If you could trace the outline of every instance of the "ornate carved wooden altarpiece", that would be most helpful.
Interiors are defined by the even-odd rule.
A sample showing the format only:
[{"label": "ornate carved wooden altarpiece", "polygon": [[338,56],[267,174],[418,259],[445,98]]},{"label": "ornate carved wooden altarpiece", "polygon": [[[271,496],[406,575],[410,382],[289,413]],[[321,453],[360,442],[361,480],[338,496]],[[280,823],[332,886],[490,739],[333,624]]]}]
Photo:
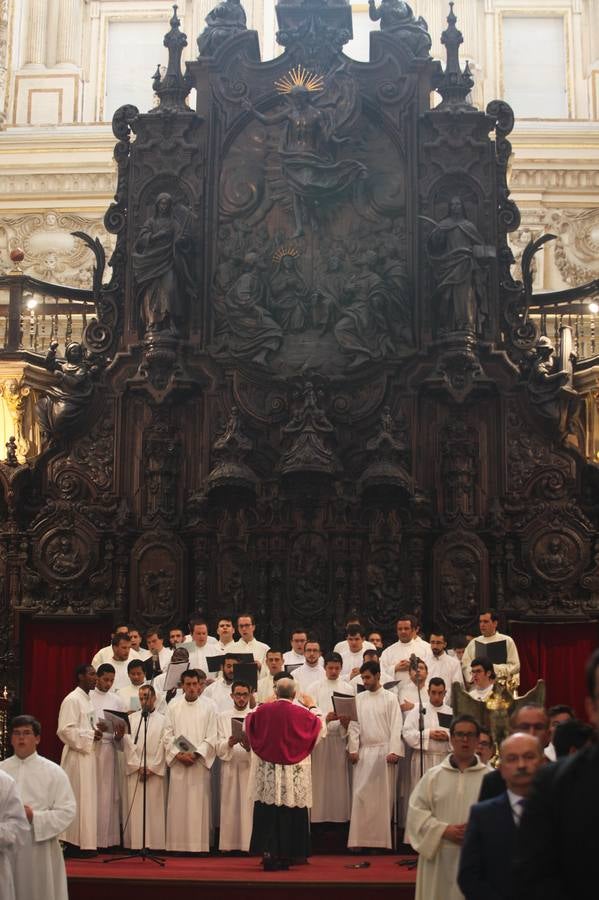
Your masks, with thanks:
[{"label": "ornate carved wooden altarpiece", "polygon": [[34,395],[45,448],[36,460],[20,466],[13,453],[2,467],[2,573],[0,657],[13,674],[18,664],[14,641],[19,615],[127,617],[140,626],[179,622],[195,611],[213,620],[221,612],[255,611],[261,637],[280,645],[296,623],[315,630],[327,644],[340,636],[347,613],[358,610],[367,624],[389,635],[398,612],[413,612],[453,633],[471,629],[480,608],[495,605],[505,617],[579,619],[599,615],[599,559],[593,467],[585,462],[586,406],[574,384],[565,328],[560,362],[534,322],[530,267],[537,245],[528,248],[524,284],[513,280],[507,236],[520,222],[506,183],[513,112],[500,100],[479,111],[470,103],[471,73],[459,61],[460,33],[450,4],[443,66],[431,58],[427,26],[398,0],[371,7],[382,28],[371,35],[370,62],[355,62],[342,52],[353,31],[347,0],[282,0],[277,4],[279,57],[262,62],[257,33],[247,29],[239,0],[224,0],[206,19],[197,60],[180,67],[186,40],[175,11],[165,42],[170,64],[155,76],[156,107],[146,113],[125,105],[114,116],[117,191],[104,222],[117,241],[106,282],[102,247],[87,238],[98,260],[92,293],[96,313],[80,344],[50,349],[46,359],[29,354],[25,381]]}]

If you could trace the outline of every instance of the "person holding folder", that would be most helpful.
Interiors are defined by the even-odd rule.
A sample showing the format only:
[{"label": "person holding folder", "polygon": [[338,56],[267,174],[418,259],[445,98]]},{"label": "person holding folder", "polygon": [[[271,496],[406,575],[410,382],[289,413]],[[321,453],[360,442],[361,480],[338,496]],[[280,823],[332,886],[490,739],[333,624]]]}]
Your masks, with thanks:
[{"label": "person holding folder", "polygon": [[499,620],[498,615],[494,610],[486,610],[479,615],[480,636],[472,639],[468,644],[462,658],[462,666],[465,682],[469,685],[472,681],[470,669],[473,659],[483,657],[488,658],[494,665],[495,676],[515,679],[515,685],[519,685],[520,662],[518,653],[515,643],[511,637],[498,631]]}]

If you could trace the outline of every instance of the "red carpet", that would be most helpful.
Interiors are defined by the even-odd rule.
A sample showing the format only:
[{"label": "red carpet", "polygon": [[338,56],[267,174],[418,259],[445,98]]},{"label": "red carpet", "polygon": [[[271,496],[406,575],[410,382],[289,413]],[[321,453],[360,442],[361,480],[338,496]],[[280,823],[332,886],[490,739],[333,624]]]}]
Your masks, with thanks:
[{"label": "red carpet", "polygon": [[[312,892],[312,900],[320,900],[319,886],[326,890],[326,900],[341,900],[349,895],[392,900],[413,900],[416,872],[397,865],[398,856],[312,856],[308,865],[294,867],[287,872],[264,873],[257,858],[215,858],[167,857],[164,869],[150,861],[130,860],[104,864],[101,857],[90,860],[67,860],[70,900],[119,900],[139,893],[145,900],[164,899],[167,889],[193,886],[201,891],[202,900],[251,900],[262,900],[270,895],[280,897],[283,888],[285,900],[306,897],[306,889]],[[369,868],[357,869],[350,866],[361,861],[370,862]]]}]

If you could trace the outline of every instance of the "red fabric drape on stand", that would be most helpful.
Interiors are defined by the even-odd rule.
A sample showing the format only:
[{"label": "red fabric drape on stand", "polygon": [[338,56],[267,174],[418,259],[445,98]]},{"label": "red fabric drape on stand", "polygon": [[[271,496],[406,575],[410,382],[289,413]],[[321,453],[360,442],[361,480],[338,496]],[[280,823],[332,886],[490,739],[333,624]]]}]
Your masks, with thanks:
[{"label": "red fabric drape on stand", "polygon": [[39,749],[41,754],[59,763],[63,745],[56,735],[59,708],[64,697],[75,687],[74,670],[80,664],[90,662],[99,647],[106,644],[110,633],[110,623],[96,621],[90,622],[49,622],[33,618],[24,622],[24,631],[22,643],[22,679],[23,683],[21,712],[35,716],[42,725],[42,738]]},{"label": "red fabric drape on stand", "polygon": [[538,677],[546,681],[546,705],[550,706],[559,703],[566,703],[574,707],[579,717],[585,720],[584,699],[586,693],[584,672],[587,659],[599,643],[599,623],[594,622],[583,624],[538,624],[511,622],[509,630],[518,648],[521,664],[521,685],[518,693],[524,694],[535,685]]}]

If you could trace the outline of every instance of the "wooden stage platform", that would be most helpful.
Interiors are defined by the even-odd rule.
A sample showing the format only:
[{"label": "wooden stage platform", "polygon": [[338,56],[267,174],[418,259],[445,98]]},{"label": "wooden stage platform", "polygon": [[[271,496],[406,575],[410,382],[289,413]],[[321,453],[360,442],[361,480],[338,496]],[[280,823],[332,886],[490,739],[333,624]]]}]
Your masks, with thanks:
[{"label": "wooden stage platform", "polygon": [[[204,900],[264,900],[276,896],[285,900],[298,900],[307,896],[312,900],[340,900],[349,896],[380,900],[414,900],[416,872],[399,865],[399,861],[410,857],[391,855],[354,856],[350,855],[317,855],[311,857],[307,865],[293,867],[287,872],[264,873],[258,858],[212,857],[205,858],[168,856],[163,868],[148,860],[128,860],[105,863],[102,856],[88,860],[67,860],[67,869],[70,900],[119,900],[133,896],[143,896],[144,900],[164,899],[169,890],[193,887]],[[355,868],[360,861],[369,863],[368,868]]]}]

